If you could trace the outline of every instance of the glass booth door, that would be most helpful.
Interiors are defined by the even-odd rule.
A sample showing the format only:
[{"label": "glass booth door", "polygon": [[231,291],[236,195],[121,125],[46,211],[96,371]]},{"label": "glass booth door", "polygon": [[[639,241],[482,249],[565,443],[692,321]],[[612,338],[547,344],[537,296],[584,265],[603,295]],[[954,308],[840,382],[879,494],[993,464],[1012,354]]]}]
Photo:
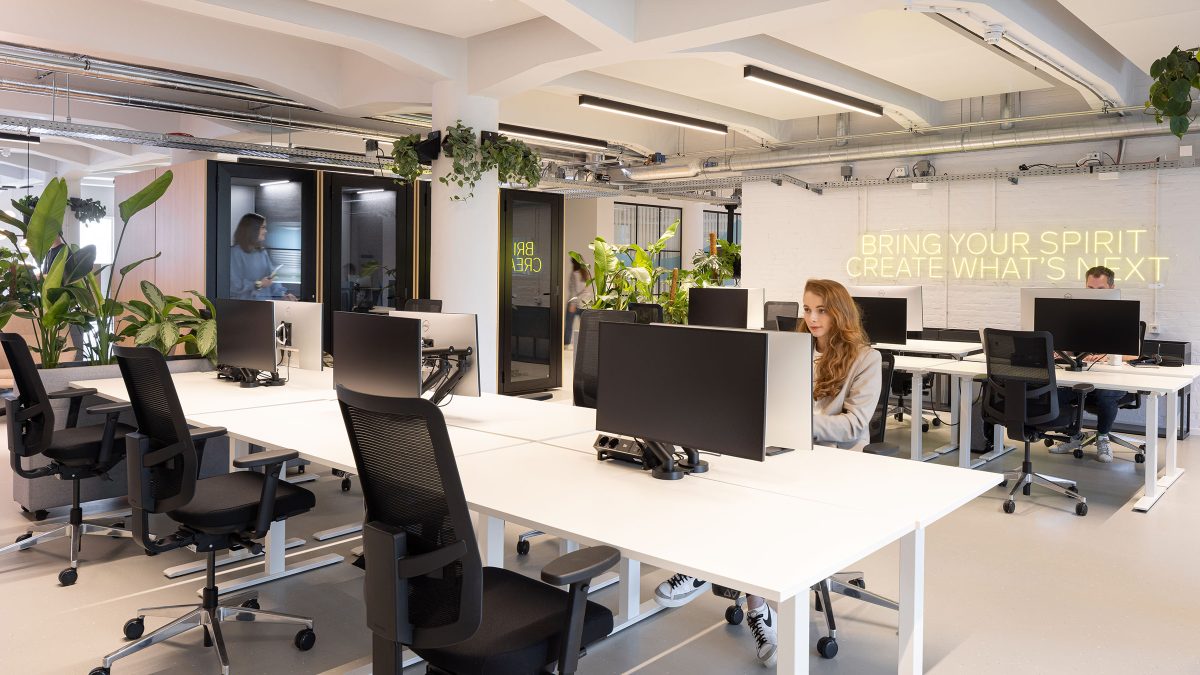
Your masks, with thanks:
[{"label": "glass booth door", "polygon": [[511,394],[543,390],[561,386],[561,371],[563,328],[562,274],[563,196],[558,194],[501,189],[501,245],[505,248],[502,258],[500,312],[500,394]]}]

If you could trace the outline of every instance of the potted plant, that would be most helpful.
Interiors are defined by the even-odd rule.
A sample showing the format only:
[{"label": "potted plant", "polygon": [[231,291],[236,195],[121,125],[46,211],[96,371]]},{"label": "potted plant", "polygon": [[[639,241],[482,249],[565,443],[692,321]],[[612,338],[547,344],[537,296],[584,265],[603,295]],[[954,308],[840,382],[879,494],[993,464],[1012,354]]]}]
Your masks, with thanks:
[{"label": "potted plant", "polygon": [[532,188],[537,186],[541,177],[541,159],[537,152],[521,141],[493,132],[483,132],[481,150],[483,157],[484,170],[496,168],[499,183],[520,183]]},{"label": "potted plant", "polygon": [[131,300],[125,303],[131,314],[125,320],[125,326],[120,333],[120,337],[131,337],[138,346],[153,346],[165,356],[170,356],[177,346],[182,344],[186,354],[205,357],[215,364],[216,352],[216,332],[215,309],[209,299],[195,291],[187,291],[202,303],[203,309],[196,308],[190,300],[165,294],[154,284],[148,280],[142,280],[140,286],[145,300]]},{"label": "potted plant", "polygon": [[71,210],[77,221],[84,224],[92,222],[98,222],[108,214],[106,208],[102,203],[97,200],[89,198],[80,198],[72,197],[68,199],[68,206]]},{"label": "potted plant", "polygon": [[473,188],[481,178],[485,170],[478,140],[473,128],[462,124],[462,120],[458,120],[455,125],[447,128],[442,144],[442,151],[453,160],[449,171],[444,175],[438,177],[439,182],[447,186],[454,185],[467,190],[467,195],[455,194],[451,195],[451,200],[460,201],[473,197]]},{"label": "potted plant", "polygon": [[1190,127],[1191,119],[1188,115],[1192,107],[1191,96],[1191,88],[1200,88],[1200,63],[1197,59],[1198,48],[1183,50],[1176,46],[1165,56],[1154,61],[1150,69],[1150,74],[1154,81],[1150,85],[1148,99],[1145,103],[1145,109],[1153,108],[1156,122],[1161,124],[1165,118],[1169,120],[1171,132],[1181,139]]},{"label": "potted plant", "polygon": [[655,260],[678,230],[679,221],[674,221],[656,243],[645,249],[635,244],[623,245],[612,245],[599,236],[589,246],[593,253],[593,265],[589,267],[579,252],[570,251],[569,255],[581,265],[588,268],[590,275],[588,283],[593,298],[588,309],[626,309],[631,302],[642,303],[660,302],[660,296],[654,295],[654,288],[657,282],[669,270],[654,264]]},{"label": "potted plant", "polygon": [[403,180],[410,182],[418,179],[425,170],[416,147],[421,141],[419,133],[397,138],[392,145],[392,163],[388,168]]}]

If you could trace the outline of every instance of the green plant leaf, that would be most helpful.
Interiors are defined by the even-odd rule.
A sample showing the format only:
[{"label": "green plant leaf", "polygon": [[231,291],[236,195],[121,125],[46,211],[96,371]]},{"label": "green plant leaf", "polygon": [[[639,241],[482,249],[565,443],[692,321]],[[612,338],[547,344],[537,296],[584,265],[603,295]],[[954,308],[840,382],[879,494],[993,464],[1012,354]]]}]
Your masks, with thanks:
[{"label": "green plant leaf", "polygon": [[1181,139],[1187,132],[1190,125],[1190,121],[1188,117],[1184,116],[1177,116],[1170,119],[1170,128],[1172,133]]},{"label": "green plant leaf", "polygon": [[27,227],[24,221],[13,217],[4,211],[0,211],[0,221],[17,229],[23,235],[26,231]]},{"label": "green plant leaf", "polygon": [[60,177],[51,180],[44,190],[31,216],[26,233],[26,243],[35,260],[42,263],[61,232],[67,204],[67,190],[66,181]]},{"label": "green plant leaf", "polygon": [[123,277],[134,269],[141,265],[142,263],[159,258],[163,254],[159,252],[154,255],[143,258],[130,263],[120,268],[120,275]]},{"label": "green plant leaf", "polygon": [[96,249],[94,245],[89,245],[78,249],[70,251],[67,258],[63,281],[64,284],[71,284],[81,280],[92,273],[96,255]]},{"label": "green plant leaf", "polygon": [[136,331],[135,342],[139,345],[145,345],[154,341],[158,336],[158,328],[160,324],[152,322],[143,325]]},{"label": "green plant leaf", "polygon": [[165,192],[173,180],[173,172],[168,170],[141,190],[119,204],[119,211],[122,222],[126,224],[140,211],[155,203]]},{"label": "green plant leaf", "polygon": [[217,335],[215,320],[208,320],[201,324],[196,331],[196,347],[199,354],[204,355],[208,355],[215,352]]},{"label": "green plant leaf", "polygon": [[163,323],[159,324],[159,338],[164,354],[170,351],[178,342],[180,338],[180,333],[179,329],[175,324],[168,321]]},{"label": "green plant leaf", "polygon": [[156,312],[160,314],[164,313],[165,300],[161,291],[158,287],[148,280],[142,280],[140,284],[142,292],[148,303],[153,307]]}]

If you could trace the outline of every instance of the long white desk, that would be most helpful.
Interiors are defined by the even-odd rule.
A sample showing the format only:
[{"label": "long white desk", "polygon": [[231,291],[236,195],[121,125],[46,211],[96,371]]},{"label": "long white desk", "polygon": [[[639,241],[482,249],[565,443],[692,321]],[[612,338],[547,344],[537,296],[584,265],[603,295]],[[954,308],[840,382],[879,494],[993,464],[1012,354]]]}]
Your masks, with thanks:
[{"label": "long white desk", "polygon": [[894,352],[913,355],[936,356],[949,356],[954,359],[959,360],[983,350],[982,343],[970,342],[913,339],[907,339],[905,344],[891,343],[877,343],[872,346],[878,349],[885,349]]},{"label": "long white desk", "polygon": [[[1134,511],[1148,511],[1163,494],[1184,473],[1177,463],[1177,439],[1179,424],[1177,400],[1178,392],[1192,382],[1185,377],[1175,377],[1141,373],[1141,368],[1129,368],[1130,372],[1113,372],[1101,370],[1078,371],[1056,370],[1056,380],[1059,385],[1091,384],[1098,388],[1147,394],[1145,485],[1142,496],[1135,502]],[[973,401],[975,380],[986,378],[986,364],[978,361],[962,361],[933,365],[929,371],[951,375],[959,384],[961,401]],[[970,467],[971,406],[960,404],[958,422],[959,426],[960,466]],[[1167,434],[1164,472],[1161,478],[1157,474],[1158,443],[1157,425],[1159,397],[1165,397]]]}]

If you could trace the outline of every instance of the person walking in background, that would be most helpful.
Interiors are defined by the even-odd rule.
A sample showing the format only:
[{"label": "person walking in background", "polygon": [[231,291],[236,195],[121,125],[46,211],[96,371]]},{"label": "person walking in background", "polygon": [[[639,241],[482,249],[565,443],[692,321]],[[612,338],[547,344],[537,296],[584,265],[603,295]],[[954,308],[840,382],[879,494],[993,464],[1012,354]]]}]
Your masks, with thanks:
[{"label": "person walking in background", "polygon": [[572,257],[571,262],[572,268],[568,281],[568,296],[564,326],[564,346],[570,350],[576,319],[583,307],[591,299],[584,296],[589,292],[590,275],[587,269]]},{"label": "person walking in background", "polygon": [[234,242],[230,252],[230,294],[233,299],[248,299],[259,300],[276,299],[297,300],[284,285],[274,281],[277,268],[273,266],[264,245],[267,233],[266,217],[255,213],[246,213],[239,221],[234,233]]}]

